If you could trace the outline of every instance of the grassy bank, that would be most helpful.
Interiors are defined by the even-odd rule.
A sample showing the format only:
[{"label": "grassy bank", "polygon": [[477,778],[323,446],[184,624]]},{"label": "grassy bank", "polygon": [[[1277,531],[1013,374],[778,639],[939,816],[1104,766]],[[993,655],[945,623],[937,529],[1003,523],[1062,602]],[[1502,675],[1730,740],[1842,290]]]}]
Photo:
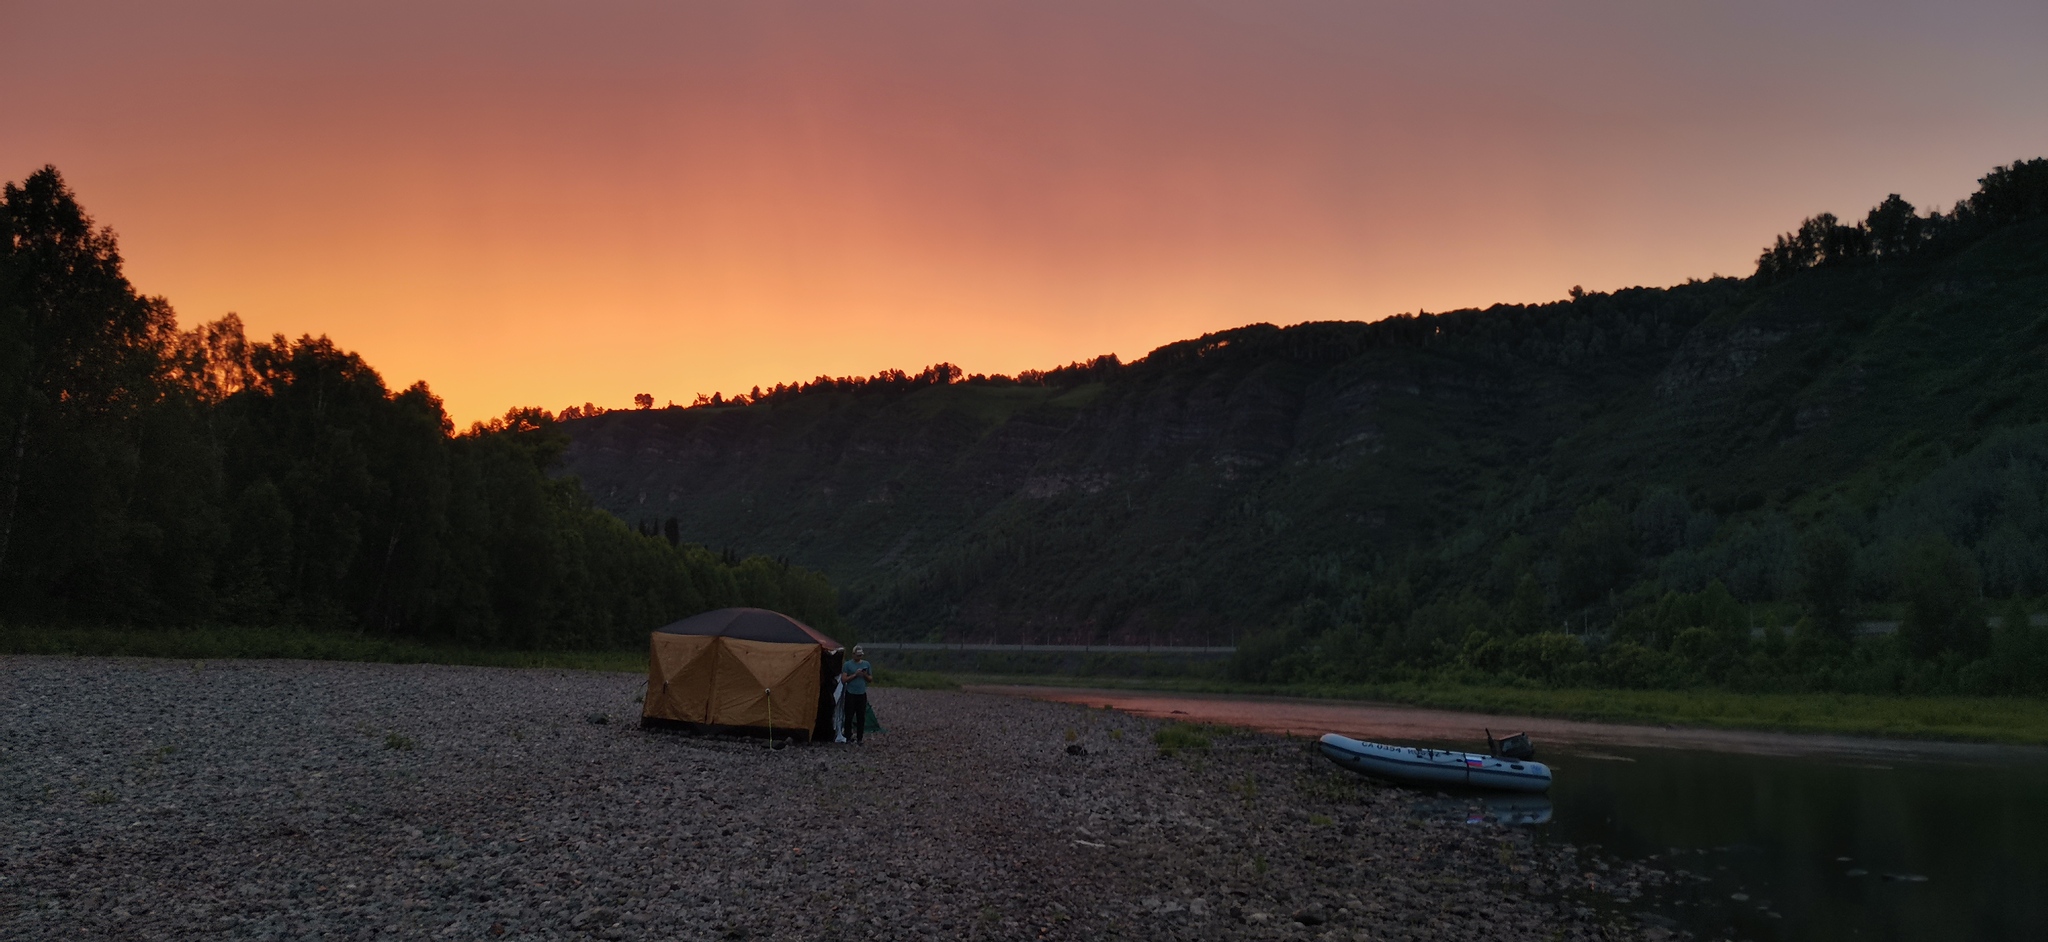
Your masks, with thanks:
[{"label": "grassy bank", "polygon": [[1453,710],[1502,713],[1624,723],[2038,745],[2048,745],[2048,700],[2025,698],[1897,697],[1833,694],[1752,694],[1718,690],[1646,690],[1550,689],[1407,684],[1332,686],[1302,685],[1279,686],[1196,679],[1129,679],[955,674],[950,679],[963,684],[1000,683],[1170,692],[1289,696],[1394,703]]},{"label": "grassy bank", "polygon": [[[932,672],[878,668],[877,686],[922,689],[952,689],[963,683],[1009,683],[1193,693],[1288,696],[1396,703],[1439,708],[1627,723],[2048,745],[2048,700],[2025,698],[1895,697],[1833,694],[1750,694],[1710,689],[1667,691],[1525,688],[1414,684],[1348,685],[1256,685],[1205,678],[1131,678]],[[172,630],[0,626],[0,654],[119,656],[198,659],[269,658],[567,669],[645,673],[645,651],[510,651],[427,645],[338,632],[233,628]]]}]

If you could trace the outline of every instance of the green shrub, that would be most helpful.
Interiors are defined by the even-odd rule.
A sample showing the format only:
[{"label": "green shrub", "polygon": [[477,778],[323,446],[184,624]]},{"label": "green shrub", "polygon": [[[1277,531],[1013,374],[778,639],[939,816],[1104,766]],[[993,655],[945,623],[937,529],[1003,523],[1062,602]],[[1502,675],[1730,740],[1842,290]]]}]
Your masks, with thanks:
[{"label": "green shrub", "polygon": [[1153,738],[1161,756],[1173,756],[1185,750],[1208,751],[1212,745],[1212,737],[1230,732],[1228,727],[1179,723],[1172,723],[1155,731]]}]

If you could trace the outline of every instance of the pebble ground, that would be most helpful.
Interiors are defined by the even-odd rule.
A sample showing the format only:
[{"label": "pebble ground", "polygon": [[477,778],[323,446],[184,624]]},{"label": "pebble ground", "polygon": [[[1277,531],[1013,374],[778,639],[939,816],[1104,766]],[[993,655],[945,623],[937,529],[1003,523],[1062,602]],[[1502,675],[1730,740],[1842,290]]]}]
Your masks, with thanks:
[{"label": "pebble ground", "polygon": [[1627,900],[1658,873],[1579,862],[1572,850],[1535,845],[1521,829],[1415,817],[1413,793],[1372,785],[1314,756],[1302,740],[1221,734],[1210,747],[1163,757],[1151,738],[1159,724],[1099,709],[966,693],[876,688],[873,704],[888,729],[861,746],[766,746],[638,729],[639,677],[609,673],[276,661],[203,662],[119,659],[0,657],[0,939],[1024,939],[1623,939],[1666,935],[1588,901]]}]

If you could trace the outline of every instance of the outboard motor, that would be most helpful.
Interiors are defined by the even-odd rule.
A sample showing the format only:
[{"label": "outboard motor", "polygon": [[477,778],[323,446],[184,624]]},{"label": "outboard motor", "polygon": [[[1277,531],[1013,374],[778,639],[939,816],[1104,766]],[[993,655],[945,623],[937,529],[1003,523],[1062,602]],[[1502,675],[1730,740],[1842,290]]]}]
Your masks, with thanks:
[{"label": "outboard motor", "polygon": [[1517,733],[1495,740],[1489,728],[1486,732],[1490,752],[1493,756],[1515,760],[1529,760],[1534,758],[1535,751],[1533,744],[1526,733]]}]

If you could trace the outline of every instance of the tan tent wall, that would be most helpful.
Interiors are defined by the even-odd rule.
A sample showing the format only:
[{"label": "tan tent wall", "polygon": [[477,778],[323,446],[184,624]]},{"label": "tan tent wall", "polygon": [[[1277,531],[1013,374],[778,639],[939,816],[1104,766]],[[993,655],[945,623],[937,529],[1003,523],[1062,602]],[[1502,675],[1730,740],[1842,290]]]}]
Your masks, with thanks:
[{"label": "tan tent wall", "polygon": [[[751,641],[720,637],[717,644],[718,661],[713,674],[709,722],[722,725],[764,726],[809,731],[814,722],[818,699],[819,661],[822,651],[816,644],[791,644]],[[772,702],[773,724],[768,720]]]},{"label": "tan tent wall", "polygon": [[706,723],[712,670],[717,658],[708,656],[718,638],[710,636],[654,633],[651,640],[648,688],[643,710],[644,716],[695,723]]},{"label": "tan tent wall", "polygon": [[642,715],[653,718],[724,726],[773,727],[809,733],[815,722],[819,703],[822,649],[816,645],[751,641],[722,637],[655,633],[651,639],[648,690]]}]

